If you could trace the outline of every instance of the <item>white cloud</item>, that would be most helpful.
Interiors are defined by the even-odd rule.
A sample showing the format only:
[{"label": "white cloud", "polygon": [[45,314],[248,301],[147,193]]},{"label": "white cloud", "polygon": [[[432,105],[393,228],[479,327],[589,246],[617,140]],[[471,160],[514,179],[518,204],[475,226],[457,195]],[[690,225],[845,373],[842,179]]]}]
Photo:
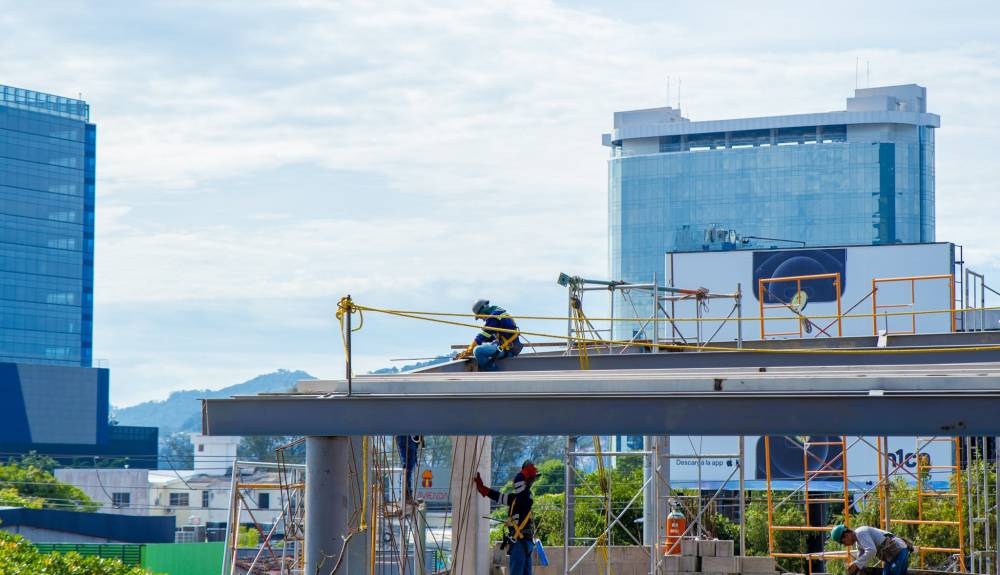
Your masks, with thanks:
[{"label": "white cloud", "polygon": [[[984,270],[1000,273],[992,152],[1000,147],[1000,123],[988,96],[1000,86],[998,43],[991,32],[997,10],[989,6],[961,36],[954,21],[926,21],[899,14],[905,26],[885,27],[845,14],[815,14],[730,4],[724,17],[709,7],[638,5],[620,11],[598,3],[585,10],[548,2],[428,3],[302,2],[153,3],[123,12],[108,3],[69,11],[35,6],[0,11],[0,25],[11,32],[0,45],[6,82],[59,93],[84,92],[99,125],[97,299],[97,355],[110,356],[134,397],[162,392],[162,380],[188,381],[198,370],[227,385],[249,371],[304,367],[319,355],[300,351],[323,329],[300,310],[290,312],[276,301],[329,302],[348,292],[405,306],[465,310],[468,298],[492,294],[523,310],[559,299],[544,289],[559,271],[601,276],[607,272],[606,151],[598,145],[614,111],[666,104],[666,77],[683,78],[682,108],[694,120],[840,109],[854,87],[856,57],[872,61],[872,84],[916,82],[928,86],[930,108],[944,117],[937,141],[938,239],[961,242]],[[233,301],[253,308],[254,334],[273,321],[283,333],[246,342],[242,369],[239,352],[212,354],[219,342],[195,328],[196,322],[228,322]],[[141,317],[189,302],[198,314],[165,327]],[[171,330],[149,351],[133,344],[144,331]],[[171,342],[201,337],[202,356]],[[394,342],[393,327],[368,336]],[[398,346],[420,348],[419,337],[407,337]],[[217,326],[230,339],[248,336]]]}]

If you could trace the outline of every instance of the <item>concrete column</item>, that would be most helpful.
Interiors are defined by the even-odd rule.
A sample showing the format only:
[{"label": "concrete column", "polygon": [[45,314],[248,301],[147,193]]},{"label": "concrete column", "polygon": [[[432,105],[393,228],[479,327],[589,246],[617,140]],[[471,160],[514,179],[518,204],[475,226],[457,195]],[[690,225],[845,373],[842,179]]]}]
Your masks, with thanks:
[{"label": "concrete column", "polygon": [[305,573],[320,575],[330,575],[340,562],[339,573],[364,572],[368,564],[366,538],[362,535],[354,536],[345,546],[345,540],[351,527],[349,520],[359,502],[352,501],[350,487],[353,480],[350,473],[353,441],[355,457],[361,457],[361,438],[309,436],[306,441],[305,532]]},{"label": "concrete column", "polygon": [[477,471],[485,484],[492,485],[491,470],[491,436],[457,436],[453,438],[452,454],[451,489],[453,521],[452,532],[452,573],[473,573],[477,575],[488,575],[490,570],[491,550],[489,546],[489,536],[490,522],[482,517],[490,515],[490,500],[479,495],[473,482]]}]

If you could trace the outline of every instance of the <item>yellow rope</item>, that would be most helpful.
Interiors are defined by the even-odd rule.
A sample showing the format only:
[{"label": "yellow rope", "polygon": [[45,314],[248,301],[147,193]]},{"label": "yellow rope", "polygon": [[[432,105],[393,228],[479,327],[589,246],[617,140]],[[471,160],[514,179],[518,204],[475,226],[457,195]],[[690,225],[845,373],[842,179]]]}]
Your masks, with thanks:
[{"label": "yellow rope", "polygon": [[[809,315],[809,319],[815,320],[828,319],[866,319],[902,316],[927,315],[955,313],[977,313],[987,311],[1000,310],[1000,306],[976,308],[954,308],[927,310],[871,313]],[[647,321],[668,322],[702,322],[735,321],[731,316],[691,317],[674,317],[670,318],[660,317],[591,317],[590,321],[627,322],[643,322]],[[474,315],[466,313],[438,312],[414,310],[390,310],[399,313],[415,316],[470,317],[483,319],[491,316],[487,315]],[[560,316],[546,316],[518,315],[515,319],[524,320],[555,321],[564,322],[571,318]],[[764,316],[763,320],[798,320],[797,316],[782,317]],[[761,316],[744,316],[740,319],[749,322],[762,320]],[[387,311],[355,305],[355,308],[376,311]]]},{"label": "yellow rope", "polygon": [[[836,354],[852,355],[865,354],[938,353],[936,352],[991,351],[1000,350],[1000,344],[971,346],[954,346],[916,349],[898,348],[840,349],[807,349],[795,348],[785,349],[744,347],[736,348],[717,346],[702,346],[686,344],[641,342],[625,340],[605,340],[582,337],[572,337],[565,335],[492,327],[492,331],[507,333],[521,332],[519,334],[588,344],[651,347],[663,350],[692,350],[755,353]],[[353,304],[358,311],[366,311],[466,328],[481,329],[479,325],[459,322],[431,317],[427,314],[416,314],[407,311],[393,310]],[[467,318],[469,314],[450,314]],[[516,316],[515,319],[525,319]]]}]

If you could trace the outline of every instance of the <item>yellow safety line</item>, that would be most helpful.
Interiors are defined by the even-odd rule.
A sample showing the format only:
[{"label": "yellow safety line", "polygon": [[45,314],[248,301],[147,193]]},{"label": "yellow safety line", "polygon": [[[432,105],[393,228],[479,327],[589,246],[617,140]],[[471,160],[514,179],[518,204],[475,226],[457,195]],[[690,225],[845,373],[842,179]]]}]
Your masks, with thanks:
[{"label": "yellow safety line", "polygon": [[[980,351],[1000,351],[1000,344],[971,346],[931,347],[918,349],[900,348],[838,349],[827,348],[819,349],[806,349],[750,348],[746,347],[738,348],[667,343],[638,342],[629,340],[604,340],[522,330],[517,330],[495,327],[491,331],[506,333],[516,333],[578,343],[646,347],[654,347],[665,350],[689,350],[766,353],[833,354],[855,355],[860,354],[890,354]],[[480,330],[482,326],[420,315],[414,315],[406,311],[392,310],[353,304],[357,310],[378,313],[448,325]],[[460,314],[465,318],[469,314]]]},{"label": "yellow safety line", "polygon": [[[976,313],[987,311],[1000,310],[1000,306],[980,308],[953,308],[928,310],[876,313],[866,313],[810,315],[807,317],[812,320],[829,319],[865,319],[902,316],[927,315],[954,313]],[[731,316],[693,317],[674,317],[670,318],[660,317],[655,318],[649,317],[597,317],[587,316],[590,321],[627,322],[644,322],[648,321],[669,322],[701,322],[738,321]],[[413,316],[468,317],[481,319],[492,317],[488,315],[474,315],[466,313],[434,312],[411,310],[385,310],[352,304],[356,310],[378,311],[386,313],[390,311]],[[512,315],[513,318],[520,320],[558,321],[566,322],[575,318],[560,316],[548,316]],[[799,320],[798,316],[779,317],[775,316],[763,316],[764,320]],[[759,321],[761,316],[742,316],[742,321]]]}]

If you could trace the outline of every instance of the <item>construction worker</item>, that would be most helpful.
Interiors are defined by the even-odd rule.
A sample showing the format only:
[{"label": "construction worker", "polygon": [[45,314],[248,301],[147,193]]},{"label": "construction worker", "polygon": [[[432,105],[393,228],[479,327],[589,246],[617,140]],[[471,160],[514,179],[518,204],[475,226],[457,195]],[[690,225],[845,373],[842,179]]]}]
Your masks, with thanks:
[{"label": "construction worker", "polygon": [[476,488],[480,495],[488,498],[501,505],[506,505],[508,518],[505,523],[508,529],[500,548],[506,550],[509,556],[508,575],[532,575],[532,552],[534,548],[532,513],[533,500],[531,494],[531,486],[539,475],[536,467],[531,460],[525,460],[513,481],[513,493],[503,494],[485,485],[478,472],[474,480]]},{"label": "construction worker", "polygon": [[404,467],[405,487],[404,501],[409,504],[414,503],[413,486],[413,472],[417,464],[418,452],[423,440],[422,436],[410,435],[395,436],[395,440],[401,463]]},{"label": "construction worker", "polygon": [[518,328],[512,317],[502,307],[490,305],[489,300],[481,299],[475,302],[472,309],[477,318],[485,321],[485,325],[468,347],[456,356],[457,359],[463,359],[471,356],[475,357],[479,369],[485,371],[494,371],[498,369],[497,361],[509,357],[517,356],[523,350],[523,344],[520,340]]},{"label": "construction worker", "polygon": [[872,558],[876,557],[883,562],[883,575],[907,575],[909,556],[913,549],[912,543],[905,539],[888,532],[873,527],[861,526],[853,530],[843,525],[837,525],[831,530],[830,539],[847,547],[856,546],[859,552],[857,559],[848,566],[847,575],[855,575],[864,569]]}]

